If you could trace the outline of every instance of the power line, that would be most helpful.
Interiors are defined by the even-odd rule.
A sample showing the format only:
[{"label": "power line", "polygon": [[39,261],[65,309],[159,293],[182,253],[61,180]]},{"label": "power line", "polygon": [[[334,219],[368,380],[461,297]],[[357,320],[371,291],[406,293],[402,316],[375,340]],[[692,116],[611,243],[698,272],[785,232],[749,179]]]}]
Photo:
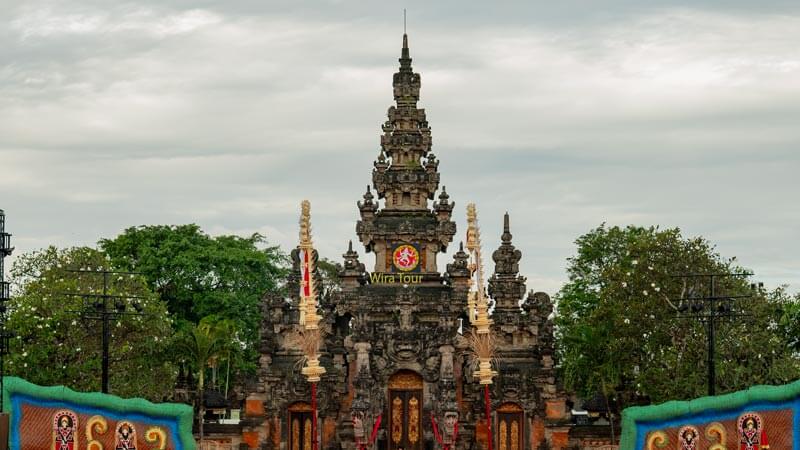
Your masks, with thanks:
[{"label": "power line", "polygon": [[699,320],[706,327],[707,347],[708,345],[707,358],[708,372],[707,379],[709,396],[715,395],[716,377],[716,361],[715,357],[716,345],[716,335],[718,322],[723,319],[750,317],[751,314],[744,312],[735,304],[740,300],[751,297],[751,295],[726,295],[718,290],[716,281],[721,278],[742,277],[750,277],[752,273],[717,273],[676,275],[673,277],[699,279],[701,283],[706,279],[708,280],[707,295],[702,295],[691,289],[687,292],[688,296],[684,296],[678,299],[678,317],[682,318]]},{"label": "power line", "polygon": [[7,304],[11,298],[10,283],[5,281],[4,276],[4,258],[11,255],[14,249],[11,245],[11,234],[5,232],[5,215],[4,211],[0,209],[0,412],[3,412],[3,397],[4,387],[3,383],[5,372],[4,362],[5,356],[10,352],[10,338],[14,336],[6,330],[6,322]]},{"label": "power line", "polygon": [[[109,352],[110,334],[109,321],[127,315],[144,316],[141,306],[135,302],[131,305],[135,311],[127,311],[127,306],[124,300],[133,299],[143,299],[147,297],[128,295],[109,295],[109,275],[118,275],[122,274],[135,275],[140,274],[135,272],[104,270],[95,271],[89,270],[67,270],[67,272],[77,273],[102,274],[103,278],[103,294],[87,293],[60,293],[65,296],[76,296],[85,299],[95,299],[90,306],[84,305],[84,310],[69,310],[68,312],[77,313],[86,319],[100,321],[102,325],[102,393],[109,393]],[[108,308],[113,305],[113,309]]]}]

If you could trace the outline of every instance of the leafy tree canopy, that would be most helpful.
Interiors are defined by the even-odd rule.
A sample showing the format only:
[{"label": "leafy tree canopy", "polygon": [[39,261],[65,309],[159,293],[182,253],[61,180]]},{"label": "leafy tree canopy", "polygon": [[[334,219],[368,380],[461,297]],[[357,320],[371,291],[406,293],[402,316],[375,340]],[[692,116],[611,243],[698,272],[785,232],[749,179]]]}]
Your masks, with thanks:
[{"label": "leafy tree canopy", "polygon": [[[561,365],[567,386],[584,397],[603,392],[621,405],[635,401],[661,402],[670,399],[687,399],[705,395],[707,387],[707,352],[705,328],[697,319],[677,318],[684,306],[678,299],[708,295],[710,288],[708,277],[685,278],[679,275],[745,272],[733,259],[724,260],[704,238],[683,238],[679,229],[646,228],[631,226],[626,228],[601,226],[577,239],[577,254],[568,260],[568,281],[557,295],[557,332]],[[750,294],[750,298],[735,301],[734,312],[745,313],[751,317],[736,318],[720,323],[717,335],[717,393],[742,389],[754,384],[776,384],[789,382],[800,377],[800,359],[786,330],[792,327],[792,317],[798,317],[797,301],[780,288],[773,291],[751,290],[747,279],[740,277],[722,277],[715,282],[715,293],[729,296]]]},{"label": "leafy tree canopy", "polygon": [[286,273],[286,257],[277,247],[267,246],[265,238],[257,233],[249,237],[227,236],[212,237],[204,233],[197,224],[174,226],[163,225],[131,227],[113,239],[102,239],[99,246],[109,254],[113,264],[143,274],[150,288],[157,293],[177,320],[179,329],[199,323],[202,318],[210,316],[231,320],[239,331],[243,350],[248,355],[240,361],[246,364],[238,368],[252,369],[257,358],[256,345],[258,339],[260,320],[260,300],[266,292],[277,289]]},{"label": "leafy tree canopy", "polygon": [[[6,368],[11,373],[41,385],[65,385],[80,391],[99,391],[101,387],[101,322],[87,318],[86,312],[93,312],[102,304],[100,299],[70,295],[78,293],[101,294],[103,290],[103,275],[73,272],[77,270],[108,270],[114,268],[103,252],[86,247],[50,248],[21,255],[15,262],[11,272],[16,293],[9,305],[7,326],[14,334]],[[167,354],[173,334],[165,304],[150,290],[142,277],[131,275],[109,275],[109,295],[130,297],[110,300],[109,309],[134,312],[138,310],[144,315],[121,314],[110,322],[110,391],[121,396],[137,396],[160,402],[173,392],[176,371]]]}]

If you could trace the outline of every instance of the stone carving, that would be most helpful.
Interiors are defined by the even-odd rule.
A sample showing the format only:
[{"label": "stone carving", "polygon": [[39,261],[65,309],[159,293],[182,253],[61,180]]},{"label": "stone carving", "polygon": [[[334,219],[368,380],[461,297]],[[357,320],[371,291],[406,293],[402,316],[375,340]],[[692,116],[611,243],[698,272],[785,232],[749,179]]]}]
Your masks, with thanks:
[{"label": "stone carving", "polygon": [[366,376],[369,376],[369,351],[371,348],[370,344],[366,342],[360,342],[353,345],[357,353],[356,356],[356,370],[360,373],[365,372]]},{"label": "stone carving", "polygon": [[453,366],[454,364],[453,359],[454,347],[450,345],[439,346],[439,351],[441,355],[441,359],[440,376],[443,379],[449,379],[453,378]]}]

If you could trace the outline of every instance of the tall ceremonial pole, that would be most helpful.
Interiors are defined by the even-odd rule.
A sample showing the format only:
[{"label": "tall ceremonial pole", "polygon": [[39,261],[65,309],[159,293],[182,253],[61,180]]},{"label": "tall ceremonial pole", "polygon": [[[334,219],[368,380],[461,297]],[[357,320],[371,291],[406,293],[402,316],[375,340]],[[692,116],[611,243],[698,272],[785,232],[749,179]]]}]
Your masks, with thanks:
[{"label": "tall ceremonial pole", "polygon": [[488,303],[484,290],[483,277],[483,267],[481,253],[480,233],[477,221],[477,211],[474,203],[469,203],[467,207],[467,248],[470,253],[472,260],[470,268],[474,275],[475,282],[469,294],[468,305],[468,316],[473,325],[473,332],[470,339],[472,352],[479,362],[478,369],[472,375],[479,378],[480,384],[484,386],[484,394],[488,450],[493,450],[493,437],[491,423],[491,403],[489,386],[493,381],[493,377],[499,373],[494,371],[491,364],[494,357],[495,347],[494,337],[491,331],[492,320],[489,318]]},{"label": "tall ceremonial pole", "polygon": [[314,251],[311,236],[310,213],[310,204],[309,200],[303,200],[301,204],[299,256],[301,273],[300,288],[300,324],[303,328],[302,340],[305,362],[302,373],[311,385],[312,429],[312,450],[318,450],[317,415],[317,383],[321,380],[320,376],[326,372],[325,368],[319,365],[321,338],[321,332],[319,325],[321,317],[318,313],[318,306],[316,288],[314,282]]}]

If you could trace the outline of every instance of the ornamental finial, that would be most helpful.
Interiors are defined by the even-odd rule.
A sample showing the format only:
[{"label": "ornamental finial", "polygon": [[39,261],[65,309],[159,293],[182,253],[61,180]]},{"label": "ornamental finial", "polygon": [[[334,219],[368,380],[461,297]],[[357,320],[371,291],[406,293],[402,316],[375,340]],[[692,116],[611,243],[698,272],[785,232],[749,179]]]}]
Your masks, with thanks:
[{"label": "ornamental finial", "polygon": [[315,287],[314,276],[315,271],[313,254],[314,252],[311,236],[310,211],[310,202],[304,199],[301,203],[300,229],[299,236],[300,237],[299,250],[301,276],[300,281],[300,324],[304,326],[308,329],[316,329],[320,320],[317,311],[317,295]]},{"label": "ornamental finial", "polygon": [[310,217],[310,202],[304,199],[301,203],[300,230],[299,235],[301,248],[308,249],[312,248]]},{"label": "ornamental finial", "polygon": [[467,233],[466,246],[469,251],[473,251],[480,248],[480,244],[479,231],[477,221],[477,215],[475,203],[469,203],[467,206],[467,220],[468,226]]},{"label": "ornamental finial", "polygon": [[473,322],[479,334],[489,334],[492,321],[490,321],[488,313],[488,301],[484,293],[483,270],[481,251],[480,232],[477,219],[477,211],[474,203],[467,204],[467,220],[468,224],[467,235],[467,248],[473,259],[469,269],[474,273],[475,279],[474,289],[470,294],[468,301],[468,315]]}]

